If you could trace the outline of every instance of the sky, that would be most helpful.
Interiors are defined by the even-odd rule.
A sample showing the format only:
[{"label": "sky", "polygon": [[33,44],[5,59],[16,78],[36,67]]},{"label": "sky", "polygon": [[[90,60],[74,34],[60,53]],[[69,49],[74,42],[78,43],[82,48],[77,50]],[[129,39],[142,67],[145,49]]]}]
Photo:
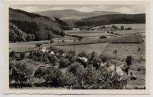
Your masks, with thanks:
[{"label": "sky", "polygon": [[117,12],[129,14],[145,13],[145,6],[143,5],[138,5],[134,4],[136,5],[14,5],[9,7],[16,9],[20,9],[28,12],[38,12],[50,10],[58,10],[71,9],[76,10],[82,12],[86,12],[101,11],[108,11]]}]

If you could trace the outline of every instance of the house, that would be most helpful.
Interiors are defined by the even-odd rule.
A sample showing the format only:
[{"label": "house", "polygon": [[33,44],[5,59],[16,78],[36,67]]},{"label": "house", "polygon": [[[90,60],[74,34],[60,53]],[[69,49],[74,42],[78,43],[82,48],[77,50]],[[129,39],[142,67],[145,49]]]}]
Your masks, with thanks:
[{"label": "house", "polygon": [[80,30],[90,30],[91,28],[92,27],[85,26],[83,27],[81,27]]},{"label": "house", "polygon": [[80,31],[80,28],[74,28],[71,30],[76,31]]}]

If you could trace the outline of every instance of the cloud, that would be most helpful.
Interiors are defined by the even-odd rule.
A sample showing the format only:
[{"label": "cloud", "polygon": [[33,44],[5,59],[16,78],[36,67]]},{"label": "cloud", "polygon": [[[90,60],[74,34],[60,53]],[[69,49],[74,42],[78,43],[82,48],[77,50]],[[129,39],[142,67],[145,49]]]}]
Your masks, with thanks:
[{"label": "cloud", "polygon": [[131,8],[126,7],[123,7],[116,9],[116,11],[124,13],[133,13],[133,9]]},{"label": "cloud", "polygon": [[106,7],[104,6],[88,6],[84,7],[80,7],[75,9],[82,12],[89,12],[98,11],[102,11],[106,9]]},{"label": "cloud", "polygon": [[22,10],[30,12],[33,12],[38,11],[38,7],[34,6],[25,6],[27,7],[23,7]]},{"label": "cloud", "polygon": [[42,6],[36,6],[30,5],[32,6],[26,6],[21,8],[21,10],[23,10],[29,12],[39,12],[48,10],[49,9]]},{"label": "cloud", "polygon": [[53,7],[48,9],[49,10],[59,10],[70,9],[74,9],[70,7]]}]

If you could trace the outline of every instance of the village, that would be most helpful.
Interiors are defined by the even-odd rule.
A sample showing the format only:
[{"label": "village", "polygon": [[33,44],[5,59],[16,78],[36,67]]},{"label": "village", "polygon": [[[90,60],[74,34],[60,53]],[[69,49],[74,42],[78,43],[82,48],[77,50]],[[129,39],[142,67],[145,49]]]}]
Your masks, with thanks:
[{"label": "village", "polygon": [[[101,29],[101,27],[98,27],[90,29],[81,28],[80,30],[77,28],[73,28],[72,32],[77,31],[78,33],[84,31],[93,31],[93,33],[98,30],[103,32],[102,38],[98,37],[90,41],[91,38],[84,36],[84,38],[78,41],[74,41],[74,37],[71,42],[61,39],[57,41],[56,40],[50,41],[44,44],[42,43],[37,43],[34,48],[35,49],[30,48],[25,50],[17,51],[11,50],[13,48],[10,48],[10,83],[10,87],[19,87],[17,88],[26,87],[39,87],[43,86],[50,87],[66,87],[70,89],[85,88],[115,88],[134,89],[132,88],[139,89],[145,89],[145,85],[134,85],[130,84],[133,82],[135,83],[139,81],[140,83],[145,84],[145,82],[139,80],[143,78],[138,72],[145,74],[145,68],[143,63],[145,63],[144,48],[142,48],[142,44],[144,44],[145,37],[142,36],[142,33],[138,32],[127,35],[116,34],[117,30],[111,29],[114,27],[109,27],[105,29]],[[103,81],[102,79],[97,78],[94,81],[92,77],[91,78],[96,84],[88,81],[89,78],[83,78],[88,75],[90,71],[87,70],[91,70],[91,75],[99,76],[100,78],[100,74],[106,71],[106,73],[111,75],[107,80],[111,82],[116,80],[119,83],[116,85],[112,83],[111,86],[105,86],[101,85],[96,81]],[[71,31],[66,32],[67,37],[75,36],[67,33]],[[100,73],[96,74],[94,73],[99,71]],[[111,38],[107,36],[113,35]],[[99,45],[99,49],[95,47]],[[129,48],[129,52],[125,49]],[[91,86],[88,85],[93,83]],[[77,37],[81,35],[80,33]],[[48,71],[48,69],[51,70],[52,71]],[[70,81],[67,79],[71,79]],[[121,47],[119,46],[124,45]],[[70,70],[73,69],[73,71]],[[27,73],[30,72],[30,74]]]}]

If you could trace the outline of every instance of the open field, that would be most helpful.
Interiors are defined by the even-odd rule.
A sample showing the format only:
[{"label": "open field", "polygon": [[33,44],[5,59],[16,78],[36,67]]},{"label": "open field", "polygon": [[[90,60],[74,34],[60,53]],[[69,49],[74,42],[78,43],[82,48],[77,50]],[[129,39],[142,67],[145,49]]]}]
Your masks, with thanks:
[{"label": "open field", "polygon": [[11,43],[9,43],[9,49],[10,47],[9,52],[12,51],[18,52],[27,51],[31,49],[35,48],[37,43],[43,43],[44,44],[49,43],[48,39],[47,41],[37,41],[25,42]]},{"label": "open field", "polygon": [[[49,45],[50,41],[49,40],[46,40],[42,41],[36,41],[24,42],[10,43],[9,44],[9,49],[10,47],[9,52],[12,51],[19,52],[26,51],[36,48],[36,44]],[[67,43],[71,43],[74,41],[70,39],[68,39],[64,41]],[[58,44],[58,39],[54,39],[54,43],[52,44]],[[60,43],[62,43],[63,38],[62,40],[60,37],[59,42]]]},{"label": "open field", "polygon": [[[117,50],[118,51],[118,55],[122,58],[128,55],[132,55],[130,54],[135,55],[142,56],[146,57],[144,56],[145,54],[145,45],[143,44],[109,44],[105,51],[105,53],[110,54],[112,54],[113,50]],[[109,43],[97,43],[95,44],[87,44],[77,45],[73,46],[75,45],[61,46],[55,46],[58,48],[66,50],[74,50],[74,48],[77,53],[78,53],[82,51],[87,51],[85,52],[89,53],[93,51],[94,51],[98,54],[101,54],[107,45]],[[9,50],[12,51],[16,51],[16,52],[20,51],[24,51],[29,50],[36,47],[35,45],[38,43],[47,43],[50,41],[38,41],[40,42],[33,41],[35,42],[31,42],[27,43],[29,42],[19,43],[10,43],[9,45],[11,49]],[[136,51],[138,50],[138,46],[139,48],[140,46],[142,51],[140,52]],[[67,40],[66,43],[68,43]],[[56,42],[57,44],[57,41]]]},{"label": "open field", "polygon": [[[112,27],[112,25],[114,25],[118,27],[119,29],[120,26],[124,26],[125,28],[130,27],[133,29],[131,30],[121,30],[123,31],[119,30],[117,30],[113,33],[117,33],[123,35],[127,35],[139,32],[144,33],[145,33],[145,24],[113,24],[109,25],[104,25],[107,27]],[[104,30],[99,30],[97,31],[66,31],[66,34],[74,35],[85,36],[83,37],[94,38],[99,38],[100,36],[107,35],[105,36],[110,37],[113,35],[108,33],[107,32],[106,34]]]},{"label": "open field", "polygon": [[[132,72],[137,76],[137,80],[131,81],[128,82],[127,87],[128,88],[132,88],[133,89],[137,87],[138,88],[142,88],[142,90],[145,86],[146,81],[145,83],[146,75],[146,68],[145,70],[146,66],[145,67],[146,62],[145,64],[146,61],[142,61],[141,63],[136,62],[135,64],[134,62],[130,69],[130,72]],[[138,67],[140,70],[141,71],[138,71]]]},{"label": "open field", "polygon": [[[89,44],[77,45],[73,46],[75,45],[63,46],[56,46],[57,48],[67,50],[74,50],[75,48],[76,53],[78,53],[84,51],[88,53],[90,53],[94,51],[95,52],[100,55],[104,50],[107,45],[109,46],[106,49],[104,53],[105,54],[109,55],[113,55],[113,51],[116,50],[118,51],[118,58],[126,58],[127,55],[132,55],[137,59],[138,57],[138,59],[142,56],[144,59],[145,57],[145,51],[144,44],[110,44],[108,45],[108,43],[99,43],[95,44]],[[141,51],[138,51],[138,47],[141,47]]]},{"label": "open field", "polygon": [[[113,51],[116,50],[117,50],[117,61],[116,61],[119,65],[125,63],[125,60],[127,56],[132,55],[132,56],[134,59],[133,63],[130,68],[130,72],[134,72],[132,73],[137,76],[137,80],[130,80],[127,84],[127,88],[129,89],[142,88],[142,90],[145,86],[145,76],[146,72],[145,69],[146,63],[145,65],[146,60],[145,55],[145,42],[136,44],[137,43],[125,43],[127,44],[120,43],[116,44],[110,43],[109,45],[108,40],[112,40],[117,37],[118,39],[118,36],[115,37],[114,35],[100,31],[67,31],[66,34],[83,36],[87,38],[74,42],[75,38],[76,39],[78,38],[67,36],[66,36],[62,38],[55,38],[54,41],[53,46],[54,44],[55,48],[64,50],[69,51],[69,50],[76,51],[77,54],[83,51],[85,51],[87,54],[93,52],[93,51],[99,55],[103,53],[103,54],[109,56],[113,61],[114,56]],[[10,51],[21,52],[31,50],[34,48],[36,48],[36,44],[40,43],[43,46],[49,45],[49,40],[45,40],[43,41],[35,41],[27,42],[9,43],[9,45]],[[129,30],[117,31],[114,33],[118,33],[124,36],[125,35],[129,35],[134,33],[141,32],[146,33],[144,32],[145,28],[145,24],[114,24],[119,27],[122,25],[126,27],[132,27],[133,30]],[[27,68],[31,68],[31,75],[28,76],[31,77],[33,76],[35,71],[41,66],[44,66],[45,64],[44,62],[32,61],[34,60],[30,59],[25,58],[24,60],[17,61],[18,63],[27,64],[26,67]],[[107,40],[106,41],[108,42],[102,43],[98,42],[103,40],[100,40],[99,37],[105,35],[108,37],[103,41]],[[64,75],[67,70],[67,68],[61,68],[59,69]],[[60,44],[68,44],[79,43],[81,44],[73,45],[56,45],[58,44],[58,40]],[[139,64],[138,60],[141,58],[142,58],[142,60]],[[58,64],[54,67],[57,68],[58,68],[59,64]],[[85,42],[89,42],[89,44],[85,44]],[[63,39],[66,42],[62,42]],[[141,49],[138,51],[139,47]],[[48,64],[48,66],[50,65],[52,64]],[[96,38],[97,38],[99,39],[95,39]],[[139,71],[137,70],[140,69]]]}]

